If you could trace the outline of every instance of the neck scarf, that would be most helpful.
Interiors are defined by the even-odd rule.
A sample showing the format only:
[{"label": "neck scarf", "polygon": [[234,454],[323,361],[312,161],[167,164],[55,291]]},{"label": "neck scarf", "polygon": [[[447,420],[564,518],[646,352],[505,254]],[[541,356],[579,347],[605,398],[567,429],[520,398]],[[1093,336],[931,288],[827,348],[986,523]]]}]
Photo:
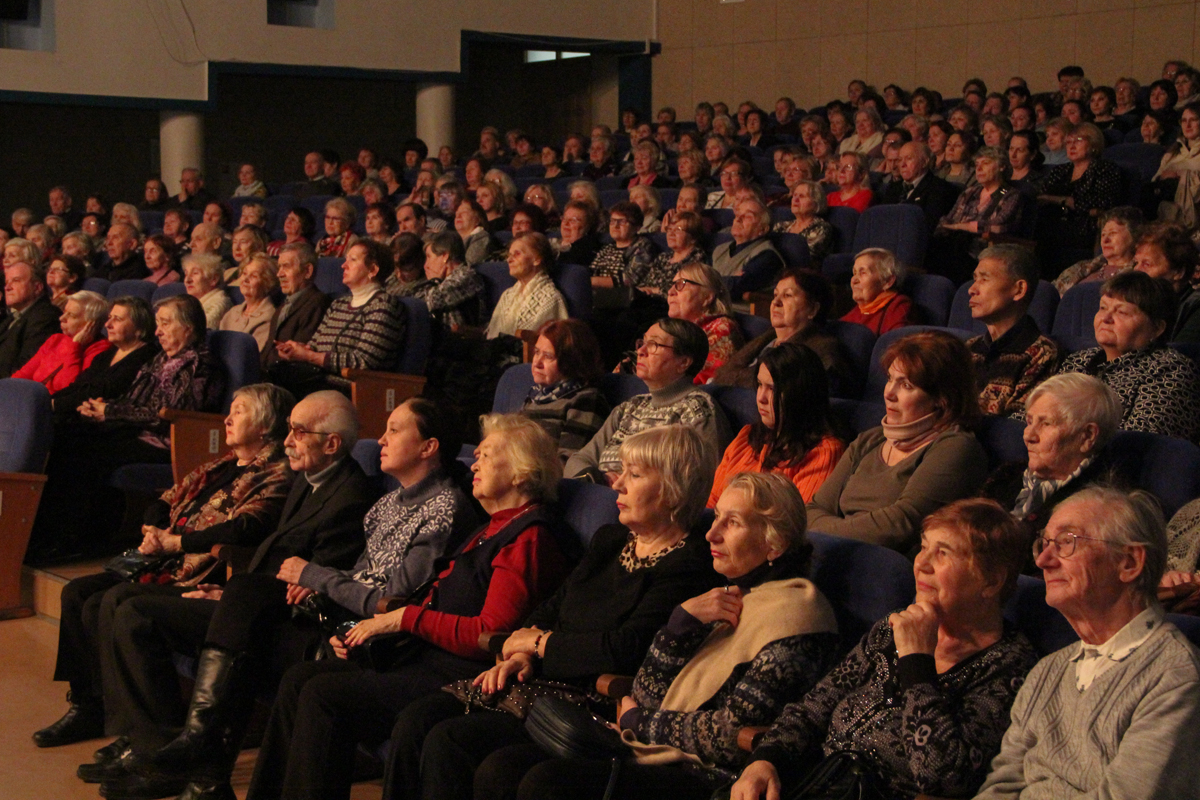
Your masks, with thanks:
[{"label": "neck scarf", "polygon": [[942,429],[935,426],[936,416],[933,412],[923,417],[908,423],[898,424],[891,424],[886,422],[886,415],[881,423],[887,443],[894,449],[903,453],[912,453],[929,443],[941,433]]},{"label": "neck scarf", "polygon": [[883,309],[896,297],[897,293],[893,291],[883,291],[878,295],[876,299],[863,306],[859,306],[859,311],[865,315],[871,315]]},{"label": "neck scarf", "polygon": [[526,401],[538,405],[551,403],[571,396],[584,388],[584,384],[580,381],[575,379],[566,379],[555,384],[545,386],[535,383],[531,388]]},{"label": "neck scarf", "polygon": [[1092,462],[1093,458],[1085,458],[1081,463],[1078,468],[1065,478],[1060,480],[1040,478],[1028,468],[1024,474],[1022,480],[1022,488],[1018,494],[1012,514],[1016,518],[1021,519],[1045,506],[1046,502],[1063,487],[1078,477]]}]

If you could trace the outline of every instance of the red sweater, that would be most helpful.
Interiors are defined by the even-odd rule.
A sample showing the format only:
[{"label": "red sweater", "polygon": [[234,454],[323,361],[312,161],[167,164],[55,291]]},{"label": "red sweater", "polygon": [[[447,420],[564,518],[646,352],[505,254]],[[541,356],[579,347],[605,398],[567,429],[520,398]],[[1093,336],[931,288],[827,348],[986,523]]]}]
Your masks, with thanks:
[{"label": "red sweater", "polygon": [[88,368],[96,356],[110,348],[110,342],[104,338],[98,339],[85,349],[64,333],[51,335],[29,361],[12,375],[12,377],[37,381],[44,384],[52,395],[72,384],[83,370]]},{"label": "red sweater", "polygon": [[912,307],[911,300],[905,295],[897,293],[883,307],[869,314],[863,312],[857,305],[841,318],[841,321],[856,323],[866,327],[878,337],[892,330],[909,324],[909,317]]},{"label": "red sweater", "polygon": [[[532,526],[499,551],[492,562],[493,571],[484,605],[478,617],[466,617],[427,609],[437,592],[437,586],[454,568],[453,562],[441,573],[424,603],[406,607],[401,622],[402,630],[416,635],[456,655],[468,658],[480,658],[478,639],[483,631],[514,631],[523,619],[545,598],[550,596],[564,580],[568,570],[568,565],[551,533],[542,526]],[[494,513],[486,530],[467,545],[465,553],[497,533],[516,516],[531,507],[526,505]]]},{"label": "red sweater", "polygon": [[871,204],[873,197],[873,192],[868,189],[862,189],[847,200],[842,199],[840,190],[836,190],[830,193],[827,197],[827,203],[829,207],[848,207],[852,208],[862,214]]}]

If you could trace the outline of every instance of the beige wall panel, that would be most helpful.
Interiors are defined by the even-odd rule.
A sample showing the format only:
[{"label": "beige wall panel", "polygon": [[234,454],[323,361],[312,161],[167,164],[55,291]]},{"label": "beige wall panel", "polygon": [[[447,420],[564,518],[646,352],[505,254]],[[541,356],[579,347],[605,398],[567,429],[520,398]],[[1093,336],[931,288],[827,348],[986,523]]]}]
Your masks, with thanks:
[{"label": "beige wall panel", "polygon": [[904,31],[911,30],[917,26],[916,12],[916,0],[869,0],[867,33]]},{"label": "beige wall panel", "polygon": [[1162,62],[1170,58],[1179,58],[1193,62],[1193,51],[1195,4],[1188,4],[1139,8],[1134,13],[1134,70],[1143,82],[1161,77]]},{"label": "beige wall panel", "polygon": [[866,27],[868,10],[868,0],[817,0],[820,12],[820,35],[824,38],[839,37],[862,32]]},{"label": "beige wall panel", "polygon": [[1019,40],[1020,21],[1011,21],[1006,23],[993,22],[968,25],[968,45],[967,56],[970,75],[963,75],[963,82],[971,77],[981,77],[992,91],[1003,91],[1010,77],[1021,75],[1019,50],[1016,44]]},{"label": "beige wall panel", "polygon": [[1133,9],[1136,5],[1135,0],[1077,0],[1077,11],[1081,14],[1093,13],[1103,11],[1111,11],[1123,9]]},{"label": "beige wall panel", "polygon": [[694,46],[694,4],[693,0],[659,0],[658,39],[664,48],[689,48]]},{"label": "beige wall panel", "polygon": [[942,92],[944,96],[951,98],[958,96],[962,84],[967,78],[968,25],[958,25],[925,29],[919,32],[920,42],[919,57],[916,64],[916,83]]},{"label": "beige wall panel", "polygon": [[719,45],[708,47],[698,47],[694,49],[693,66],[694,86],[693,95],[697,102],[704,100],[711,102],[724,101],[732,105],[737,102],[735,96],[740,94],[734,75],[734,66],[733,61],[735,50],[734,45]]},{"label": "beige wall panel", "polygon": [[675,106],[681,119],[691,119],[691,110],[697,101],[692,97],[693,85],[693,74],[692,70],[693,52],[691,48],[674,50],[666,49],[655,59],[653,73],[653,94],[655,109],[665,105]]},{"label": "beige wall panel", "polygon": [[[779,84],[775,62],[770,58],[768,49],[763,55],[767,57],[750,59],[734,58],[735,98],[730,103],[732,112],[736,112],[735,104],[739,104],[745,100],[750,100],[772,113],[775,99],[781,94],[778,89]],[[770,47],[772,43],[765,46]]]},{"label": "beige wall panel", "polygon": [[821,33],[821,6],[819,0],[777,0],[776,9],[776,38],[781,41],[815,37]]},{"label": "beige wall panel", "polygon": [[815,38],[778,41],[776,45],[776,72],[779,88],[778,95],[791,96],[800,107],[806,109],[822,102],[820,88],[820,40]]},{"label": "beige wall panel", "polygon": [[978,8],[990,7],[998,3],[1002,4],[1009,2],[1017,5],[1020,0],[995,0],[995,2],[983,2],[973,3],[954,0],[947,2],[940,0],[916,0],[914,12],[916,19],[915,27],[919,29],[952,25],[966,24],[971,21],[971,14]]},{"label": "beige wall panel", "polygon": [[1021,18],[1025,20],[1076,14],[1077,10],[1076,0],[1021,0]]},{"label": "beige wall panel", "polygon": [[863,77],[866,73],[867,60],[866,55],[867,36],[862,34],[822,39],[820,47],[821,57],[821,97],[828,99],[846,97],[846,88],[850,80]]},{"label": "beige wall panel", "polygon": [[1076,21],[1074,16],[1066,17],[1054,17],[1022,22],[1020,31],[1021,75],[1025,77],[1034,93],[1057,89],[1057,71],[1065,64],[1075,64],[1075,43]]},{"label": "beige wall panel", "polygon": [[910,90],[916,86],[915,82],[917,53],[911,36],[899,36],[884,32],[868,34],[868,61],[866,77],[881,93],[884,86],[890,83],[895,83]]},{"label": "beige wall panel", "polygon": [[1094,85],[1112,85],[1118,77],[1128,75],[1133,71],[1134,59],[1134,20],[1135,12],[1131,9],[1118,10],[1079,15],[1077,25],[1076,63],[1082,66]]},{"label": "beige wall panel", "polygon": [[693,5],[694,46],[701,47],[722,44],[729,44],[733,42],[735,4],[722,4],[714,0],[694,0]]},{"label": "beige wall panel", "polygon": [[[746,0],[733,5],[734,13],[734,41],[740,43],[762,42],[773,41],[777,38],[776,24],[777,0]],[[710,0],[696,0],[700,2],[707,2]]]}]

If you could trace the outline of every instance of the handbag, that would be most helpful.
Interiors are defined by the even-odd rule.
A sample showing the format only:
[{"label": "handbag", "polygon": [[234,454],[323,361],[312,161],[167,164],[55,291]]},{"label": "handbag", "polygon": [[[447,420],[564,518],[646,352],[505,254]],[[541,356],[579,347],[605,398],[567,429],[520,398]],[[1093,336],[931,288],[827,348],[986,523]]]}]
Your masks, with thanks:
[{"label": "handbag", "polygon": [[560,758],[601,759],[626,757],[629,753],[618,732],[587,708],[560,697],[540,697],[534,701],[525,721],[525,730],[532,740],[549,753]]},{"label": "handbag", "polygon": [[885,796],[880,790],[874,771],[862,754],[854,751],[839,751],[823,758],[793,791],[785,794],[786,800],[884,800]]},{"label": "handbag", "polygon": [[474,679],[463,679],[442,687],[442,691],[452,695],[465,705],[467,714],[474,709],[495,711],[507,713],[521,720],[526,720],[535,702],[543,698],[560,698],[575,705],[587,707],[590,698],[576,687],[566,683],[542,679],[536,679],[523,683],[514,681],[502,689],[490,695],[485,693],[481,687],[474,685]]},{"label": "handbag", "polygon": [[173,562],[181,560],[179,554],[165,554],[147,555],[142,553],[136,548],[130,548],[109,560],[104,566],[105,571],[112,573],[124,580],[134,580],[147,573],[161,573],[163,569]]}]

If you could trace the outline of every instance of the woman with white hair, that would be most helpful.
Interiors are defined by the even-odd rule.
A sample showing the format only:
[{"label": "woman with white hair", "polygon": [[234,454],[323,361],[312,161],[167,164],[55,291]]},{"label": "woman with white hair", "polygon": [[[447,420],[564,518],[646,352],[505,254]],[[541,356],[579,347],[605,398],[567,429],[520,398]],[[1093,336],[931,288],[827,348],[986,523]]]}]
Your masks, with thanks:
[{"label": "woman with white hair", "polygon": [[846,322],[851,322],[865,326],[877,336],[908,324],[912,306],[909,298],[894,289],[904,279],[903,267],[889,250],[878,248],[869,248],[860,252],[855,259],[851,281],[851,294],[856,306],[840,319]]},{"label": "woman with white hair", "polygon": [[1104,449],[1118,430],[1123,410],[1117,393],[1097,378],[1079,373],[1067,373],[1051,377],[1034,388],[1026,399],[1024,441],[1028,454],[1025,461],[1002,465],[990,476],[982,491],[983,495],[997,500],[1033,533],[1041,533],[1057,505],[1090,483],[1108,478],[1112,465]]},{"label": "woman with white hair", "polygon": [[270,331],[276,308],[270,296],[279,286],[276,261],[263,253],[259,253],[250,257],[240,271],[240,288],[244,298],[243,303],[233,306],[223,315],[218,329],[246,333],[254,337],[260,351],[264,351],[270,341]]},{"label": "woman with white hair", "polygon": [[774,224],[773,233],[792,233],[804,237],[809,250],[810,259],[816,264],[820,264],[836,243],[836,231],[831,224],[821,216],[826,213],[828,206],[825,193],[818,182],[811,180],[801,180],[792,187],[790,195],[790,209],[794,218],[791,222],[785,220]]},{"label": "woman with white hair", "polygon": [[223,318],[233,304],[223,287],[224,262],[218,254],[192,254],[185,256],[182,262],[185,289],[187,294],[199,300],[203,308],[209,329],[218,329]]},{"label": "woman with white hair", "polygon": [[49,337],[29,361],[12,375],[12,377],[37,381],[44,384],[52,395],[73,383],[80,373],[89,367],[94,359],[110,347],[110,343],[104,334],[104,325],[109,309],[108,301],[100,294],[89,291],[80,291],[69,295],[60,320],[62,332]]},{"label": "woman with white hair", "polygon": [[878,112],[872,106],[863,106],[856,111],[854,117],[854,133],[842,141],[838,149],[839,154],[858,153],[863,155],[870,159],[878,159],[882,154],[884,124]]},{"label": "woman with white hair", "polygon": [[140,237],[144,232],[143,225],[140,218],[140,214],[135,205],[129,203],[120,202],[113,204],[110,226],[120,223],[129,225],[134,228]]},{"label": "woman with white hair", "polygon": [[655,233],[660,231],[662,226],[661,215],[662,215],[661,198],[657,189],[652,186],[644,185],[634,185],[629,190],[629,199],[643,211],[643,221],[638,233],[643,234]]}]

